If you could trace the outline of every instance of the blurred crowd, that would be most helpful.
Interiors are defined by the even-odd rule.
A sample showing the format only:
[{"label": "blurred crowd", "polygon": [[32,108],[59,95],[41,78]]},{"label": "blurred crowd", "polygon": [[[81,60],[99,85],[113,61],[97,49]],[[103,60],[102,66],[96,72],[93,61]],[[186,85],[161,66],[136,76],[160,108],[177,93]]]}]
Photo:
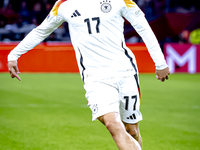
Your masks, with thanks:
[{"label": "blurred crowd", "polygon": [[165,13],[172,12],[183,13],[196,12],[194,11],[200,10],[200,6],[197,0],[191,0],[187,1],[183,0],[134,0],[138,5],[144,12],[148,21],[150,21],[160,16]]},{"label": "blurred crowd", "polygon": [[[46,18],[53,6],[56,0],[1,0],[0,7],[0,41],[19,41],[23,39],[31,30],[37,26]],[[69,34],[68,30],[67,23],[64,23],[47,38],[46,40],[53,41],[68,41],[69,39]]]},{"label": "blurred crowd", "polygon": [[[0,0],[0,41],[19,41],[23,39],[30,31],[41,23],[46,17],[50,11],[54,4],[56,0]],[[200,10],[200,5],[198,5],[198,1],[196,0],[182,1],[184,0],[134,0],[143,11],[146,15],[147,20],[150,21],[155,19],[165,13],[172,12],[186,13],[195,11]],[[67,23],[64,23],[49,36],[46,40],[49,41],[70,41]]]}]

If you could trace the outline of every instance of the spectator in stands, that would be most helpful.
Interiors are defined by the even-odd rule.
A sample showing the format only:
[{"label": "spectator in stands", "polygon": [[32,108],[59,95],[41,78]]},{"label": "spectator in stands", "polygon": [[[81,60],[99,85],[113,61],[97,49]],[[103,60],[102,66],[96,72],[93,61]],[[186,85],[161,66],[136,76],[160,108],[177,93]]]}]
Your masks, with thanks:
[{"label": "spectator in stands", "polygon": [[50,11],[51,11],[52,5],[50,3],[46,3],[44,7],[45,7],[44,11],[42,17],[43,15],[43,18],[47,17]]},{"label": "spectator in stands", "polygon": [[144,8],[145,15],[148,21],[155,19],[154,18],[154,8],[153,10],[154,6],[153,0],[146,0],[145,5],[145,10]]},{"label": "spectator in stands", "polygon": [[8,3],[9,5],[10,0],[1,0],[0,3],[0,7],[3,8],[7,7]]},{"label": "spectator in stands", "polygon": [[7,23],[7,18],[5,16],[1,15],[0,16],[0,28],[4,28]]},{"label": "spectator in stands", "polygon": [[0,15],[2,15],[6,17],[7,19],[7,23],[10,24],[17,20],[18,14],[15,12],[14,11],[12,7],[12,5],[10,2],[6,7],[0,8]]},{"label": "spectator in stands", "polygon": [[157,16],[157,17],[163,14],[164,13],[165,5],[165,1],[163,0],[154,0],[154,8],[155,16]]},{"label": "spectator in stands", "polygon": [[179,42],[180,44],[187,43],[189,42],[189,38],[190,32],[188,30],[184,30],[180,33],[179,38]]},{"label": "spectator in stands", "polygon": [[44,17],[43,19],[41,14],[43,14],[42,11],[42,4],[40,2],[36,2],[33,7],[32,13],[32,17],[37,19],[37,22],[40,24],[44,19]]},{"label": "spectator in stands", "polygon": [[30,19],[31,14],[27,6],[27,2],[24,0],[21,2],[21,5],[19,13],[20,16],[23,21],[23,23],[31,23],[31,17]]}]

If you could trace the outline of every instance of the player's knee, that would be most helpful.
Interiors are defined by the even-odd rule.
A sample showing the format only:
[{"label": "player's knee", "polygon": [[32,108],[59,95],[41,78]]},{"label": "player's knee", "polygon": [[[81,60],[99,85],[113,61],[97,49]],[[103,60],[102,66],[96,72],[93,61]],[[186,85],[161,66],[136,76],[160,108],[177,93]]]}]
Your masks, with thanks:
[{"label": "player's knee", "polygon": [[118,134],[119,134],[119,131],[120,133],[123,129],[120,122],[115,122],[109,121],[105,123],[105,125],[108,130],[112,136],[114,136]]}]

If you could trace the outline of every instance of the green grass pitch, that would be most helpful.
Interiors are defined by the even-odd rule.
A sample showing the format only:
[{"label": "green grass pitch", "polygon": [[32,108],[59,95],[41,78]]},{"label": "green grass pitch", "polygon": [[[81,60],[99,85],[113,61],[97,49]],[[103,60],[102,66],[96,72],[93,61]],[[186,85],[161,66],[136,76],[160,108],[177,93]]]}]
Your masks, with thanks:
[{"label": "green grass pitch", "polygon": [[[79,74],[34,74],[22,73],[20,76],[22,80],[20,82],[15,79],[11,79],[8,73],[0,73],[0,150],[118,150],[110,135],[103,125],[97,121],[92,122],[90,109],[87,106],[87,101],[84,96],[85,92]],[[167,82],[163,83],[157,80],[154,74],[140,74],[141,98],[141,111],[143,115],[143,121],[140,122],[140,127],[143,143],[143,150],[200,150],[200,74],[172,74]]]}]

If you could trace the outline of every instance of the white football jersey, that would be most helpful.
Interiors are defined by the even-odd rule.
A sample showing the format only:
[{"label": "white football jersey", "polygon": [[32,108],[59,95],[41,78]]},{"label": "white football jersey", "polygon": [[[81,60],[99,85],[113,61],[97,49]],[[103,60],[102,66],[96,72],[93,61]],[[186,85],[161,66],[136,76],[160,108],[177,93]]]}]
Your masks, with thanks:
[{"label": "white football jersey", "polygon": [[145,18],[143,13],[137,5],[131,0],[58,0],[47,17],[43,22],[43,23],[29,33],[8,56],[8,60],[16,60],[24,53],[33,48],[42,41],[64,22],[68,22],[69,30],[73,46],[75,50],[77,61],[82,78],[84,79],[89,76],[97,76],[101,78],[116,76],[122,76],[137,73],[137,67],[135,58],[131,50],[126,47],[123,33],[124,29],[124,17],[128,20],[142,38],[145,43],[152,58],[155,63],[157,69],[163,69],[167,67],[167,65],[157,40],[148,23]]}]

